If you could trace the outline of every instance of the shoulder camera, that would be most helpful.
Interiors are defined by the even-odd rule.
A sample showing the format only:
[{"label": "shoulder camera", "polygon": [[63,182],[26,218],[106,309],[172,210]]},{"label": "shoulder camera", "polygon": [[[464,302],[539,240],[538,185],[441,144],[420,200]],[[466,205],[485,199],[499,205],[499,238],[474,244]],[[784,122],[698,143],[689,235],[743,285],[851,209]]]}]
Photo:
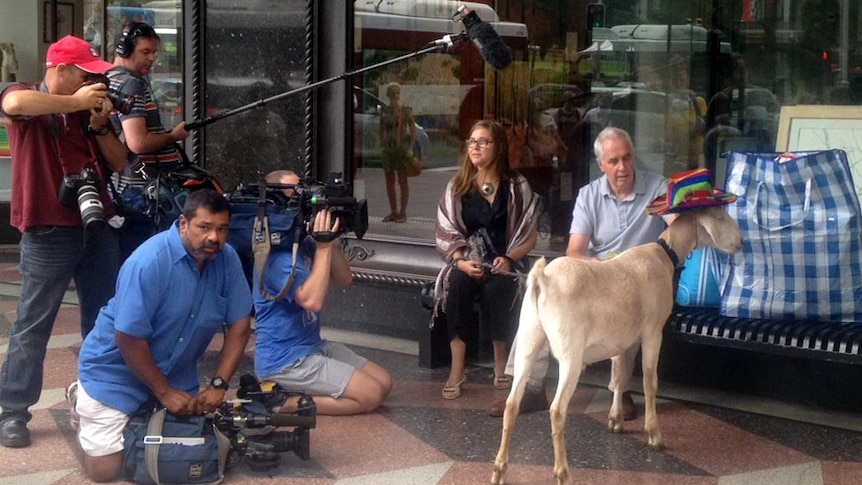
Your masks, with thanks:
[{"label": "shoulder camera", "polygon": [[101,83],[107,85],[107,97],[111,102],[114,109],[125,115],[130,113],[134,104],[134,96],[124,94],[111,88],[110,79],[104,74],[88,74],[87,79],[87,84],[96,84]]}]

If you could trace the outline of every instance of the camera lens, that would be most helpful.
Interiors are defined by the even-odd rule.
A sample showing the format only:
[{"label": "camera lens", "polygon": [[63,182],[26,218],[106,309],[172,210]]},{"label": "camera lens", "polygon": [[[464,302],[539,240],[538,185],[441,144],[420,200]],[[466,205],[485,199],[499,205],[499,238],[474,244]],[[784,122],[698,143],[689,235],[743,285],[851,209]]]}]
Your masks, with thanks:
[{"label": "camera lens", "polygon": [[107,91],[107,97],[111,102],[113,107],[119,112],[125,115],[129,114],[133,107],[134,101],[134,97],[117,92],[109,88]]},{"label": "camera lens", "polygon": [[106,223],[105,218],[104,208],[97,189],[93,184],[82,184],[78,190],[78,204],[84,228],[89,231],[94,231],[103,229]]}]

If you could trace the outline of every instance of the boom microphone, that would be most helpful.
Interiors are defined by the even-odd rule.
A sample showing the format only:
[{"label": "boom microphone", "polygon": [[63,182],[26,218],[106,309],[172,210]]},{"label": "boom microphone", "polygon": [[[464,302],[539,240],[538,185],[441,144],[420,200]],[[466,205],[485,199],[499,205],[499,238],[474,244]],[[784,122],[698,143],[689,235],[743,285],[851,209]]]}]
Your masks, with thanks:
[{"label": "boom microphone", "polygon": [[458,7],[457,11],[461,16],[460,21],[464,24],[467,34],[479,50],[482,57],[490,66],[496,70],[502,70],[509,66],[512,62],[511,53],[492,26],[482,21],[475,11],[470,11],[465,5]]}]

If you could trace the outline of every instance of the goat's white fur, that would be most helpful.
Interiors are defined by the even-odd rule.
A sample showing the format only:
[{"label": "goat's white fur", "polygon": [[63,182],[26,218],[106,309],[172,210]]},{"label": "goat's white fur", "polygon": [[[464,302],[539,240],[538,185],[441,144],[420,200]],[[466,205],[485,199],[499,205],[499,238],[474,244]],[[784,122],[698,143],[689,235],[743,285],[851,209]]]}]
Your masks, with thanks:
[{"label": "goat's white fur", "polygon": [[[508,460],[508,445],[528,378],[536,356],[545,341],[549,341],[552,353],[559,360],[559,380],[550,410],[555,459],[554,474],[559,485],[570,485],[572,481],[567,462],[564,433],[567,409],[584,365],[611,358],[614,362],[613,386],[615,390],[608,420],[609,431],[620,432],[623,425],[621,396],[632,370],[638,347],[642,349],[643,384],[645,399],[645,429],[650,447],[661,450],[664,446],[656,415],[657,367],[663,328],[672,310],[674,266],[668,255],[658,244],[648,243],[625,251],[612,260],[599,262],[563,257],[547,263],[543,257],[534,266],[529,274],[522,306],[515,350],[514,381],[505,406],[501,443],[495,462],[491,484],[503,484]],[[719,206],[682,213],[660,236],[682,261],[697,247],[711,246],[728,253],[741,249],[742,239],[737,223]]]}]

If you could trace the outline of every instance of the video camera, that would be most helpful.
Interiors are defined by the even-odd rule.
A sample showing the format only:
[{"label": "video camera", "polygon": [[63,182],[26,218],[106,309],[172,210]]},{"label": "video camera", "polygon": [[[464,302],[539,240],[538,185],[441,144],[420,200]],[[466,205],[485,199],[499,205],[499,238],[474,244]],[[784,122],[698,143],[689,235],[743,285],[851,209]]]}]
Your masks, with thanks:
[{"label": "video camera", "polygon": [[249,251],[254,229],[254,219],[263,211],[269,218],[269,228],[271,235],[270,245],[288,249],[294,240],[297,233],[305,234],[306,228],[312,231],[315,217],[320,210],[328,210],[341,221],[338,233],[310,233],[312,237],[319,241],[331,241],[342,234],[353,232],[359,239],[363,238],[368,228],[368,210],[366,200],[353,197],[351,187],[343,181],[341,172],[332,172],[327,183],[313,182],[302,182],[298,184],[286,184],[262,182],[241,187],[226,196],[232,207],[231,234],[229,241],[240,252]]},{"label": "video camera", "polygon": [[111,102],[114,109],[123,114],[126,115],[130,113],[134,104],[134,96],[124,94],[111,88],[110,80],[105,74],[93,73],[87,74],[87,84],[94,84],[103,83],[107,88],[107,97]]},{"label": "video camera", "polygon": [[[213,421],[216,427],[230,439],[232,458],[238,458],[229,461],[230,466],[238,465],[240,461],[245,460],[253,471],[267,471],[279,466],[281,459],[280,453],[292,451],[302,460],[310,459],[309,429],[316,427],[316,406],[311,396],[299,394],[298,410],[295,414],[276,412],[272,410],[280,407],[290,395],[297,395],[284,390],[277,384],[269,382],[262,384],[253,376],[246,374],[241,377],[237,395],[238,399],[223,403],[214,415]],[[293,431],[275,431],[280,427],[294,427]]]}]

